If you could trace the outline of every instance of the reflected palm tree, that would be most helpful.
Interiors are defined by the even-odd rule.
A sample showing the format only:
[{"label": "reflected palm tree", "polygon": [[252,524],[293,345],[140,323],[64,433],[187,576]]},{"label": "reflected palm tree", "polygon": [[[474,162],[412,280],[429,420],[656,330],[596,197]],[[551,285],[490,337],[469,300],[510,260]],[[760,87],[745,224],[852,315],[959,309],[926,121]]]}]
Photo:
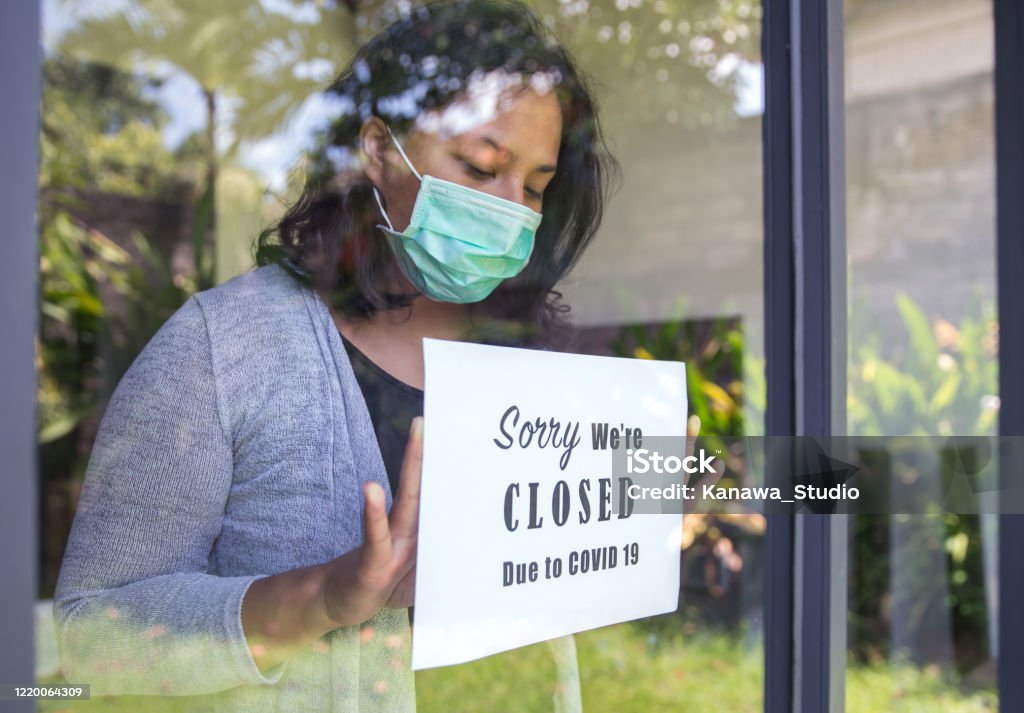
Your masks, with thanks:
[{"label": "reflected palm tree", "polygon": [[280,130],[295,111],[334,74],[354,50],[354,24],[350,8],[332,2],[297,0],[132,0],[96,4],[87,0],[63,0],[59,8],[74,19],[73,27],[59,40],[57,51],[77,57],[116,66],[127,71],[167,76],[175,71],[188,76],[200,89],[205,110],[205,189],[197,207],[196,262],[200,287],[213,284],[214,195],[219,163],[234,158],[243,142],[265,138]]}]

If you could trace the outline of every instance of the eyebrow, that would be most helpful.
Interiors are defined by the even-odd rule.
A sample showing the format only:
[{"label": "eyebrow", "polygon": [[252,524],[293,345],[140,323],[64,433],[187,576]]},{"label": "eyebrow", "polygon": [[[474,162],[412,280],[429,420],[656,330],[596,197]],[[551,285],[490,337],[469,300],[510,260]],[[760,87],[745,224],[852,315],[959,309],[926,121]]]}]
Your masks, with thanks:
[{"label": "eyebrow", "polygon": [[[517,154],[499,143],[494,138],[487,136],[483,136],[480,140],[499,151],[508,151],[510,155],[514,156]],[[549,164],[544,164],[534,170],[545,173],[556,173],[557,167]]]}]

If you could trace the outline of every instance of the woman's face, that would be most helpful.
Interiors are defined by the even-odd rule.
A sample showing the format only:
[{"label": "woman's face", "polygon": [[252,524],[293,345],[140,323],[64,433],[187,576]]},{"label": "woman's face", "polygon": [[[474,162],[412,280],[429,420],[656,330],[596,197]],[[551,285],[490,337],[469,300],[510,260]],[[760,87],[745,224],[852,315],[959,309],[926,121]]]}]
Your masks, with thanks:
[{"label": "woman's face", "polygon": [[[562,131],[561,109],[553,91],[541,92],[529,87],[503,92],[497,97],[467,96],[443,109],[421,117],[414,130],[405,137],[398,137],[411,163],[421,175],[429,175],[515,202],[541,213],[543,193],[556,171]],[[361,134],[366,173],[381,192],[395,230],[402,232],[408,225],[420,183],[401,158],[382,120],[373,117],[364,124]]]}]

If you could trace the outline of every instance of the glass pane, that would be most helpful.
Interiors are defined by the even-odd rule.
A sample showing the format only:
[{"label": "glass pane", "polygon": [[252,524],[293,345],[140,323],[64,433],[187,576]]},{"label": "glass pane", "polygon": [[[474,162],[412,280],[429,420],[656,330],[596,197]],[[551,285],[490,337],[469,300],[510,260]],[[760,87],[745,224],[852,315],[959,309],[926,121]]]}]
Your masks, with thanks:
[{"label": "glass pane", "polygon": [[[253,267],[252,244],[259,231],[282,213],[278,195],[288,189],[288,170],[310,138],[309,124],[316,118],[316,95],[351,51],[352,17],[331,3],[225,1],[178,3],[133,1],[98,3],[69,0],[40,0],[44,46],[39,210],[41,306],[38,349],[39,457],[41,502],[41,550],[39,600],[36,611],[36,671],[39,684],[62,683],[53,610],[54,591],[99,425],[116,386],[145,345],[191,295],[222,283]],[[124,697],[88,703],[49,701],[40,703],[40,711],[100,707],[106,710],[195,710],[189,698]]]},{"label": "glass pane", "polygon": [[[702,435],[762,435],[765,397],[763,343],[760,3],[737,0],[722,2],[631,2],[624,0],[533,2],[550,26],[570,44],[580,66],[592,76],[608,139],[621,167],[621,186],[610,202],[600,232],[575,270],[561,284],[580,332],[574,351],[603,355],[686,361],[691,412],[700,414]],[[762,601],[764,517],[757,514],[685,516],[679,612],[575,635],[583,711],[648,711],[684,708],[754,712],[763,709]],[[498,691],[505,710],[550,711],[559,676],[550,669],[554,654],[538,645],[469,664],[417,674],[417,692],[421,711],[478,710]]]},{"label": "glass pane", "polygon": [[[850,435],[994,435],[999,408],[995,284],[992,3],[987,0],[920,2],[909,0],[845,0],[845,25],[848,248],[850,291],[847,420]],[[850,522],[847,711],[912,710],[976,711],[996,708],[996,519],[995,515],[899,516],[853,516]]]},{"label": "glass pane", "polygon": [[[323,130],[338,111],[320,93],[395,10],[408,10],[408,3],[355,3],[266,0],[172,3],[131,0],[106,3],[42,0],[45,44],[40,216],[42,307],[39,351],[40,463],[43,511],[41,579],[37,621],[38,681],[62,682],[52,613],[54,590],[100,421],[122,376],[158,330],[190,297],[254,268],[254,240],[293,207],[315,163]],[[687,362],[690,411],[700,417],[703,436],[762,435],[765,392],[763,354],[760,3],[750,0],[536,0],[531,6],[567,45],[592,83],[607,140],[622,169],[620,188],[608,203],[602,227],[576,268],[556,286],[570,306],[573,342],[563,348],[583,353]],[[415,674],[419,711],[489,710],[530,711],[566,710],[577,699],[586,711],[650,711],[681,706],[755,712],[763,707],[762,601],[764,517],[750,514],[685,517],[678,613],[581,633],[466,664]],[[100,704],[123,710],[190,710],[187,697],[115,697]],[[73,710],[77,705],[55,701],[40,710]],[[386,694],[387,682],[371,681],[373,691]]]}]

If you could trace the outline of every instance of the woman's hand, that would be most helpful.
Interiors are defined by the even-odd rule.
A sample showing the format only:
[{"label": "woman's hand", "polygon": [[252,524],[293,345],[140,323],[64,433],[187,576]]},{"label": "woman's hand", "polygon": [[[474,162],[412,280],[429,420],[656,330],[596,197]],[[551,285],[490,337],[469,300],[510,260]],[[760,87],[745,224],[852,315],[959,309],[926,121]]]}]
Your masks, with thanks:
[{"label": "woman's hand", "polygon": [[687,430],[686,453],[687,457],[692,456],[694,452],[696,441],[699,436],[701,424],[700,416],[693,414],[687,419],[686,426]]},{"label": "woman's hand", "polygon": [[423,440],[422,416],[412,422],[401,473],[400,489],[389,516],[386,511],[385,494],[380,485],[373,483],[364,486],[364,512],[365,536],[362,546],[326,563],[287,571],[253,581],[243,599],[241,616],[243,627],[254,661],[264,671],[287,659],[302,647],[341,626],[357,625],[371,618],[383,607],[406,607],[413,604]]},{"label": "woman's hand", "polygon": [[412,422],[401,471],[401,484],[390,515],[386,512],[384,491],[377,483],[369,483],[364,486],[365,509],[364,514],[365,536],[362,546],[325,565],[327,570],[323,590],[324,612],[338,626],[357,624],[369,619],[383,607],[401,608],[413,605],[423,444],[423,418],[417,416]]},{"label": "woman's hand", "polygon": [[[714,472],[705,474],[696,481],[694,497],[687,501],[687,511],[691,514],[707,514],[700,511],[705,503],[703,496],[703,489],[705,485],[710,486],[716,485],[724,475],[725,469],[724,462],[720,459],[716,459]],[[701,425],[700,417],[695,414],[688,417],[687,424],[686,456],[693,456]]]}]

